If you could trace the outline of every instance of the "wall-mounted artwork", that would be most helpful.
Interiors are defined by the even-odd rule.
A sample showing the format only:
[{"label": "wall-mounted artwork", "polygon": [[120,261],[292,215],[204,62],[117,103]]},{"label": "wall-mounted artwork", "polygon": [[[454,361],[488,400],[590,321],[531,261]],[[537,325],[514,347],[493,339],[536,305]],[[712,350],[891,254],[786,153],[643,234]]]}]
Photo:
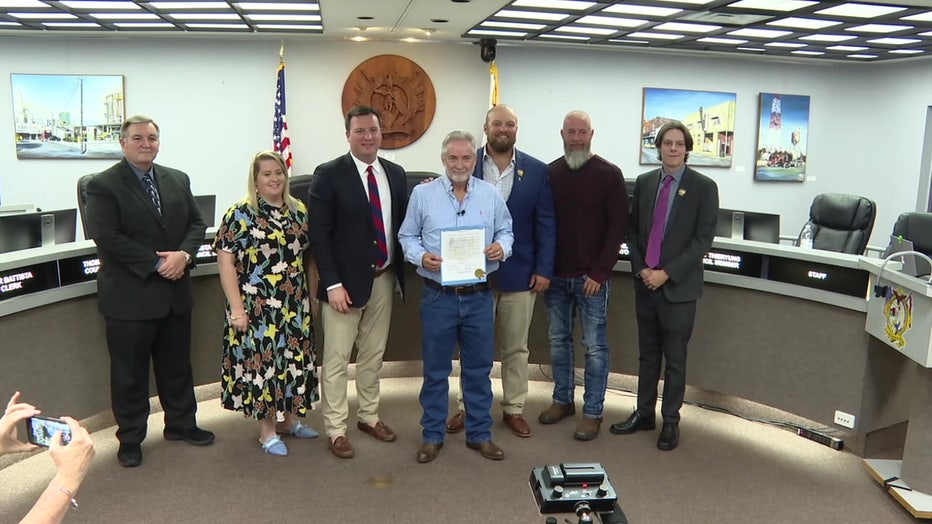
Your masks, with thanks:
[{"label": "wall-mounted artwork", "polygon": [[755,180],[766,181],[784,181],[801,182],[805,181],[810,96],[761,93],[758,135],[755,169]]},{"label": "wall-mounted artwork", "polygon": [[66,75],[11,74],[17,159],[71,159],[86,158],[93,159],[122,158],[122,153],[119,141],[120,128],[125,116],[123,75]]},{"label": "wall-mounted artwork", "polygon": [[640,164],[660,164],[654,143],[657,131],[666,123],[672,121],[680,121],[689,129],[694,144],[687,161],[688,165],[697,166],[731,167],[734,145],[736,93],[729,93],[653,88],[644,88],[640,153]]}]

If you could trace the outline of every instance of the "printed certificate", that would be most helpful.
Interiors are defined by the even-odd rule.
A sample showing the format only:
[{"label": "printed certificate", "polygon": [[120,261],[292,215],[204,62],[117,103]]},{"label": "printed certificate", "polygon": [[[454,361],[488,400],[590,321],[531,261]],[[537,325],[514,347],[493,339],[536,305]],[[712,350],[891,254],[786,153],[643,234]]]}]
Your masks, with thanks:
[{"label": "printed certificate", "polygon": [[441,284],[446,285],[452,285],[473,284],[486,281],[486,257],[483,251],[485,247],[485,229],[482,225],[477,227],[462,227],[441,229],[441,256],[443,260],[441,266]]}]

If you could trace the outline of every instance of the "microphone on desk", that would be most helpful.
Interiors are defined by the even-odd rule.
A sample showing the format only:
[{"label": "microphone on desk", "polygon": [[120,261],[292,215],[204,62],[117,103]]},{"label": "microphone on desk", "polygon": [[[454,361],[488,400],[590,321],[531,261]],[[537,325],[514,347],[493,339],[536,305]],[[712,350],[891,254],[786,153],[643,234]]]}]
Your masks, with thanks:
[{"label": "microphone on desk", "polygon": [[465,210],[461,210],[456,213],[457,216],[464,216],[465,214]]}]

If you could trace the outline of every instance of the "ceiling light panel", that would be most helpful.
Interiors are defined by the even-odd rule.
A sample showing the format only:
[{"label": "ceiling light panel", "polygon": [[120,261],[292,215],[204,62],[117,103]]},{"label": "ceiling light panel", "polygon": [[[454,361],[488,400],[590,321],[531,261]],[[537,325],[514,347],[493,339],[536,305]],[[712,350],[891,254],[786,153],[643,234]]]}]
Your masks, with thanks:
[{"label": "ceiling light panel", "polygon": [[921,21],[932,22],[932,11],[928,12],[914,15],[902,17],[901,20],[908,21]]},{"label": "ceiling light panel", "polygon": [[901,45],[914,44],[923,41],[920,39],[903,38],[887,37],[883,38],[868,40],[868,43],[883,45]]},{"label": "ceiling light panel", "polygon": [[583,11],[588,9],[595,5],[595,2],[568,0],[517,0],[511,5],[515,7],[525,7],[538,8],[553,9],[569,11]]},{"label": "ceiling light panel", "polygon": [[240,2],[233,4],[244,10],[249,11],[319,11],[319,3],[281,3],[271,2],[267,3],[261,2]]},{"label": "ceiling light panel", "polygon": [[537,38],[556,39],[569,40],[584,41],[589,40],[589,37],[584,36],[570,35],[548,34],[542,34]]},{"label": "ceiling light panel", "polygon": [[557,32],[565,32],[590,35],[598,35],[603,36],[617,33],[617,29],[583,27],[575,26],[565,26],[554,29]]},{"label": "ceiling light panel", "polygon": [[180,20],[241,20],[240,16],[235,13],[168,13],[168,16]]},{"label": "ceiling light panel", "polygon": [[607,13],[626,14],[645,15],[663,17],[669,16],[683,11],[682,9],[674,8],[658,7],[635,5],[616,4],[605,8],[601,12]]},{"label": "ceiling light panel", "polygon": [[140,6],[132,2],[126,1],[85,1],[61,1],[60,3],[73,9],[88,10],[96,9],[107,10],[141,10]]},{"label": "ceiling light panel", "polygon": [[705,33],[721,29],[721,26],[710,25],[673,22],[666,22],[653,27],[652,29],[659,30],[674,31],[678,31],[692,33]]},{"label": "ceiling light panel", "polygon": [[636,27],[650,23],[646,20],[592,15],[588,15],[580,18],[575,23],[594,25],[600,25],[616,27]]},{"label": "ceiling light panel", "polygon": [[508,31],[500,30],[494,30],[474,29],[467,32],[468,35],[488,36],[511,37],[523,37],[527,36],[527,32]]},{"label": "ceiling light panel", "polygon": [[282,13],[278,14],[246,14],[245,17],[254,21],[277,21],[300,22],[320,22],[322,17],[318,14],[299,14]]},{"label": "ceiling light panel", "polygon": [[899,50],[894,50],[888,51],[889,53],[894,54],[917,54],[922,53],[925,51],[918,49],[897,49]]},{"label": "ceiling light panel", "polygon": [[767,23],[767,25],[805,29],[821,29],[841,24],[841,21],[827,20],[811,19],[795,17],[791,17],[773,21]]},{"label": "ceiling light panel", "polygon": [[770,42],[763,45],[767,47],[790,48],[800,48],[808,46],[802,43],[780,42]]},{"label": "ceiling light panel", "polygon": [[905,10],[905,7],[873,5],[856,3],[848,3],[832,7],[817,11],[815,12],[823,15],[840,16],[858,18],[873,18]]},{"label": "ceiling light panel", "polygon": [[225,2],[215,2],[161,1],[154,1],[147,4],[154,8],[162,10],[181,9],[220,9],[229,10],[230,8],[229,4]]},{"label": "ceiling light panel", "polygon": [[870,48],[863,46],[837,45],[835,46],[830,46],[826,47],[827,50],[847,52],[862,51]]},{"label": "ceiling light panel", "polygon": [[158,20],[159,16],[152,13],[131,13],[120,12],[116,13],[87,13],[91,17],[103,20]]},{"label": "ceiling light panel", "polygon": [[728,32],[729,35],[756,38],[779,38],[792,34],[792,31],[771,30],[765,29],[746,28]]},{"label": "ceiling light panel", "polygon": [[256,24],[255,28],[262,30],[292,30],[315,31],[322,31],[323,27],[322,25],[308,24],[309,25],[291,24]]},{"label": "ceiling light panel", "polygon": [[570,16],[570,14],[566,13],[539,12],[512,10],[501,10],[494,15],[495,18],[512,18],[532,20],[559,21],[564,19]]},{"label": "ceiling light panel", "polygon": [[512,29],[540,30],[548,26],[544,24],[522,23],[516,22],[486,21],[480,24],[481,27],[490,27]]},{"label": "ceiling light panel", "polygon": [[697,41],[707,43],[711,43],[733,45],[738,45],[748,43],[748,40],[740,39],[727,38],[715,37],[705,37],[697,39]]},{"label": "ceiling light panel", "polygon": [[46,4],[38,0],[0,0],[0,8],[9,9],[33,9],[37,8],[40,9],[50,7]]},{"label": "ceiling light panel", "polygon": [[46,13],[24,12],[9,12],[8,15],[16,18],[33,20],[50,19],[57,19],[61,20],[70,19],[77,19],[75,15],[68,13]]},{"label": "ceiling light panel", "polygon": [[815,41],[824,42],[840,42],[850,40],[858,37],[849,35],[826,34],[813,34],[799,37],[799,40]]},{"label": "ceiling light panel", "polygon": [[642,32],[633,32],[626,36],[634,38],[644,38],[651,39],[668,40],[672,40],[682,38],[686,35],[678,34],[664,33]]},{"label": "ceiling light panel", "polygon": [[882,33],[889,33],[912,29],[913,26],[882,24],[867,24],[848,28],[844,30],[855,32]]},{"label": "ceiling light panel", "polygon": [[145,29],[168,28],[175,28],[175,25],[167,22],[114,22],[113,25],[120,28],[127,29]]},{"label": "ceiling light panel", "polygon": [[798,1],[776,0],[743,0],[728,5],[729,8],[753,9],[789,12],[804,8],[819,3],[815,1]]}]

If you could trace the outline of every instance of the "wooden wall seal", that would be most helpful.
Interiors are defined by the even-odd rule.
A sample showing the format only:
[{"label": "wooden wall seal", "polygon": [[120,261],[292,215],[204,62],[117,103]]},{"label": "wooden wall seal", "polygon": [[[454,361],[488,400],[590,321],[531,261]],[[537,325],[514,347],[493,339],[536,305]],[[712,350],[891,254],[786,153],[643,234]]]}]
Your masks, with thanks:
[{"label": "wooden wall seal", "polygon": [[413,61],[399,55],[380,55],[365,60],[350,73],[344,85],[342,96],[342,107],[344,116],[355,105],[370,105],[382,114],[382,149],[398,149],[411,144],[420,138],[430,126],[436,109],[436,96],[432,82],[424,70]]}]

